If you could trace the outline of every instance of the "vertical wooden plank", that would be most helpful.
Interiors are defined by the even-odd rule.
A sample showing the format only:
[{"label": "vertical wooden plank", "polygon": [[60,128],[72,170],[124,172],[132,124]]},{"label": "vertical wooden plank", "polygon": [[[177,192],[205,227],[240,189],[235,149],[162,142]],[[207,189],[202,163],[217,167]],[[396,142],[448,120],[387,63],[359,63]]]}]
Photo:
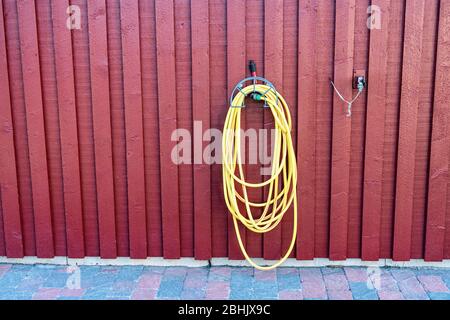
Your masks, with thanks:
[{"label": "vertical wooden plank", "polygon": [[0,191],[0,256],[7,256],[6,249],[5,237],[4,230],[4,224],[3,220],[4,220],[3,216],[3,212],[1,200],[1,188]]},{"label": "vertical wooden plank", "polygon": [[54,256],[54,249],[52,229],[51,211],[46,152],[45,130],[44,123],[40,73],[39,52],[37,37],[35,7],[35,2],[32,0],[21,0],[17,2],[22,59],[22,66],[27,122],[32,186],[36,237],[37,256],[41,258],[50,258]]},{"label": "vertical wooden plank", "polygon": [[317,74],[316,99],[316,110],[315,159],[316,181],[315,222],[315,227],[314,248],[316,257],[325,258],[329,258],[330,220],[330,201],[331,197],[330,190],[331,186],[332,146],[333,110],[332,106],[334,95],[333,89],[330,84],[330,78],[333,73],[334,65],[335,11],[335,7],[336,1],[328,2],[318,1],[317,6],[317,23],[316,34],[317,40],[316,53]]},{"label": "vertical wooden plank", "polygon": [[[245,149],[245,157],[246,161],[243,168],[245,177],[248,181],[261,182],[265,179],[261,174],[261,170],[264,165],[258,162],[257,134],[264,126],[264,111],[261,103],[256,102],[251,99],[247,99],[246,104],[249,108],[243,110],[241,124],[243,129],[247,134],[245,138],[246,142]],[[257,72],[260,76],[264,74],[264,7],[264,1],[256,0],[245,0],[245,21],[246,29],[241,31],[245,33],[245,47],[244,51],[247,58],[246,61],[253,60],[257,66]],[[245,232],[247,254],[253,257],[263,257],[263,235],[255,232]],[[263,188],[248,188],[247,193],[249,198],[259,202],[263,200]],[[261,216],[262,208],[253,208],[252,212],[255,217]],[[245,76],[249,76],[249,72],[247,67]],[[242,208],[245,212],[245,207],[243,204]],[[253,145],[251,140],[255,140]],[[265,151],[263,147],[262,151]]]},{"label": "vertical wooden plank", "polygon": [[398,139],[398,128],[399,110],[401,87],[402,59],[403,50],[401,45],[403,40],[404,16],[405,1],[391,1],[390,6],[388,50],[388,67],[389,71],[386,75],[386,92],[385,125],[384,147],[383,160],[382,203],[380,238],[380,258],[392,258],[392,244],[394,225],[396,169],[396,162]]},{"label": "vertical wooden plank", "polygon": [[130,242],[130,257],[135,258],[145,258],[147,254],[146,225],[145,186],[144,163],[143,130],[142,92],[141,83],[140,43],[139,30],[139,2],[135,0],[121,2],[121,19],[123,62],[125,115],[127,159],[128,199]]},{"label": "vertical wooden plank", "polygon": [[[115,216],[117,251],[118,256],[129,256],[129,239],[128,216],[127,181],[126,154],[125,112],[123,93],[123,74],[120,11],[120,0],[108,0],[107,5],[108,67],[109,71],[111,129],[114,181]],[[154,169],[159,171],[159,167]]]},{"label": "vertical wooden plank", "polygon": [[297,128],[297,145],[298,177],[297,193],[299,204],[298,212],[299,218],[298,222],[299,226],[297,241],[297,258],[306,260],[314,258],[315,228],[316,174],[315,154],[316,132],[316,95],[317,77],[316,48],[317,44],[316,40],[317,0],[301,0],[299,3],[298,60],[298,105]]},{"label": "vertical wooden plank", "polygon": [[116,243],[113,168],[112,161],[111,128],[111,122],[109,88],[109,79],[107,41],[106,14],[106,4],[104,0],[98,0],[94,1],[88,1],[88,16],[89,38],[90,62],[92,107],[94,135],[96,183],[99,227],[100,251],[101,258],[115,258],[117,255]]},{"label": "vertical wooden plank", "polygon": [[142,73],[143,110],[144,124],[144,138],[146,194],[147,226],[148,256],[153,257],[160,257],[163,255],[162,248],[161,207],[160,188],[154,186],[160,186],[160,165],[158,111],[157,105],[158,101],[157,78],[156,45],[156,26],[154,1],[140,1],[140,8],[141,65]]},{"label": "vertical wooden plank", "polygon": [[[227,106],[228,102],[228,84],[226,80],[227,76],[227,56],[226,11],[227,0],[209,0],[210,14],[210,92],[215,94],[210,95],[210,111],[211,127],[214,132],[214,139],[219,138],[215,141],[220,141],[224,121],[228,110]],[[212,233],[212,252],[214,257],[226,257],[228,250],[228,213],[224,198],[223,191],[222,170],[221,161],[216,161],[212,164],[211,181],[211,195],[212,219],[211,223]]]},{"label": "vertical wooden plank", "polygon": [[172,134],[177,128],[176,100],[175,79],[174,14],[173,1],[156,0],[155,6],[156,16],[157,54],[158,82],[158,98],[160,141],[161,195],[163,234],[163,252],[165,258],[180,258],[180,233],[178,168],[171,158],[171,153],[172,145],[167,141],[171,141]]},{"label": "vertical wooden plank", "polygon": [[[176,84],[175,89],[177,93],[176,98],[177,127],[181,129],[193,133],[192,79],[191,42],[191,27],[190,2],[182,0],[174,0],[174,18],[175,50],[176,54],[175,65],[176,72],[175,81]],[[180,154],[190,158],[187,162],[180,163],[178,167],[179,191],[180,243],[180,255],[183,257],[192,257],[194,254],[194,207],[192,154],[187,154],[180,150]]]},{"label": "vertical wooden plank", "polygon": [[[49,181],[50,199],[50,205],[52,209],[52,219],[54,246],[56,256],[67,256],[67,245],[66,222],[64,199],[63,170],[59,115],[58,94],[58,86],[56,74],[55,51],[52,10],[52,6],[48,5],[49,1],[41,1],[36,7],[36,16],[38,20],[37,29],[39,48],[39,55],[41,75],[42,92],[44,115],[44,120],[46,135],[47,157]],[[63,11],[63,16],[67,18],[67,14]]]},{"label": "vertical wooden plank", "polygon": [[9,79],[10,83],[15,85],[10,85],[11,110],[14,132],[14,138],[18,187],[23,247],[25,256],[36,256],[36,248],[31,180],[29,154],[28,135],[26,120],[26,112],[22,68],[20,40],[18,21],[17,2],[13,0],[3,0],[4,22]]},{"label": "vertical wooden plank", "polygon": [[374,261],[380,259],[380,233],[382,202],[383,159],[384,147],[384,136],[386,100],[386,76],[388,72],[387,67],[389,30],[389,14],[390,0],[372,0],[372,6],[378,6],[381,10],[381,29],[373,28],[370,32],[368,87],[365,150],[364,173],[363,210],[362,245],[362,259]]},{"label": "vertical wooden plank", "polygon": [[91,84],[89,43],[88,12],[88,0],[70,0],[71,5],[75,5],[80,8],[81,16],[81,29],[72,30],[72,40],[75,82],[76,110],[77,112],[81,184],[83,212],[84,239],[85,253],[86,256],[100,256],[100,251],[98,217],[98,210],[96,186],[95,159],[95,147],[93,121]]},{"label": "vertical wooden plank", "polygon": [[56,76],[58,85],[57,89],[59,112],[61,151],[63,174],[64,198],[66,222],[67,255],[72,258],[81,258],[85,256],[84,247],[84,235],[82,213],[82,208],[80,174],[79,160],[78,137],[76,106],[73,66],[71,30],[67,29],[66,22],[67,16],[66,11],[70,1],[65,0],[55,2],[52,9],[53,29],[54,36],[55,64]]},{"label": "vertical wooden plank", "polygon": [[402,80],[399,126],[399,137],[397,161],[397,172],[394,233],[393,259],[402,261],[410,259],[411,247],[411,234],[414,186],[415,153],[416,149],[416,137],[418,106],[419,102],[420,68],[417,64],[421,59],[425,1],[421,0],[412,0],[406,2],[403,61]]},{"label": "vertical wooden plank", "polygon": [[[284,16],[283,5],[283,1],[277,0],[264,0],[264,76],[274,84],[282,95],[283,77],[283,20]],[[280,259],[282,252],[281,242],[282,240],[281,235],[282,229],[280,224],[275,229],[268,233],[264,234],[263,255],[265,259]],[[270,133],[274,126],[273,116],[270,110],[264,110],[263,120],[265,129],[267,133],[268,138],[265,155],[270,155]],[[264,187],[263,197],[265,197],[268,191],[268,187]],[[292,214],[291,210],[285,214]],[[269,177],[263,177],[265,180]]]},{"label": "vertical wooden plank", "polygon": [[[192,75],[192,91],[193,111],[194,131],[196,122],[205,130],[210,128],[210,109],[205,106],[205,102],[209,102],[210,98],[210,92],[209,42],[209,0],[200,0],[191,2],[191,7]],[[211,244],[211,166],[203,161],[203,150],[206,145],[203,139],[203,132],[194,132],[194,134],[200,134],[200,138],[194,140],[194,144],[193,148],[194,154],[193,176],[194,180],[194,247],[195,250],[194,255],[196,259],[210,259],[212,255]],[[211,137],[204,137],[208,141]]]},{"label": "vertical wooden plank", "polygon": [[[283,58],[283,76],[282,93],[290,108],[292,120],[292,129],[291,133],[293,140],[294,150],[297,150],[297,127],[298,123],[297,118],[298,112],[297,108],[298,104],[298,49],[299,3],[295,0],[285,0],[283,3]],[[293,207],[291,207],[286,213],[281,224],[281,253],[286,252],[292,239]],[[290,257],[296,258],[296,250],[292,251]]]},{"label": "vertical wooden plank", "polygon": [[[362,225],[363,197],[364,161],[365,129],[367,90],[364,90],[358,99],[354,102],[352,110],[351,127],[350,160],[349,191],[349,200],[347,244],[347,258],[361,258],[361,243]],[[367,27],[368,16],[367,11],[370,4],[370,0],[360,0],[355,2],[355,20],[354,53],[353,70],[368,70],[369,63],[368,59],[369,53],[369,49],[370,31]]]},{"label": "vertical wooden plank", "polygon": [[[246,40],[245,33],[246,27],[245,23],[246,1],[234,0],[227,1],[227,31],[227,64],[228,68],[227,72],[228,86],[228,93],[230,93],[236,84],[246,76],[247,67],[245,50],[246,46]],[[228,257],[231,259],[242,259],[243,255],[240,251],[239,245],[237,240],[231,215],[227,212],[228,216]],[[240,226],[241,237],[245,246],[246,233],[244,226]]]},{"label": "vertical wooden plank", "polygon": [[432,128],[431,151],[429,169],[428,200],[426,230],[425,257],[425,261],[441,261],[444,256],[444,250],[446,223],[446,218],[448,193],[449,147],[450,141],[448,128],[450,100],[450,93],[448,89],[450,82],[450,1],[441,1],[440,9],[436,69]]},{"label": "vertical wooden plank", "polygon": [[3,231],[7,257],[14,258],[21,258],[24,254],[23,249],[20,210],[18,191],[16,163],[16,157],[14,147],[14,133],[12,119],[10,93],[10,88],[6,44],[6,35],[4,25],[3,0],[0,0],[0,70],[3,70],[0,74],[0,104],[0,185],[0,203],[3,220]]},{"label": "vertical wooden plank", "polygon": [[[347,107],[345,103],[340,100],[336,93],[334,94],[333,109],[333,132],[332,155],[331,192],[330,231],[330,259],[335,260],[343,260],[347,258],[347,241],[348,221],[349,199],[349,183],[351,128],[351,118],[347,116]],[[336,2],[335,41],[335,52],[334,83],[343,95],[349,99],[353,94],[352,86],[353,70],[354,38],[355,4],[355,0],[344,0]]]},{"label": "vertical wooden plank", "polygon": [[427,203],[431,143],[432,137],[432,126],[435,72],[436,70],[436,52],[438,35],[437,31],[439,18],[439,0],[428,0],[426,3],[426,9],[424,13],[422,48],[421,58],[416,65],[420,65],[420,82],[418,94],[419,100],[417,115],[416,146],[415,156],[413,206],[411,232],[411,259],[424,259],[424,252],[426,235]]}]

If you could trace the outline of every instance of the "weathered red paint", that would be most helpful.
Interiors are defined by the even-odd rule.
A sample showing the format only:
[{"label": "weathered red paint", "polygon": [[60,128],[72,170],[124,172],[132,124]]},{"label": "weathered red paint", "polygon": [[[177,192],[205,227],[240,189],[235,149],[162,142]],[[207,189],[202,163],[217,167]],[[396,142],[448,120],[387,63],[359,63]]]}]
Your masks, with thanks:
[{"label": "weathered red paint", "polygon": [[52,230],[51,207],[50,202],[49,179],[47,162],[43,104],[41,86],[41,81],[38,40],[37,34],[35,4],[34,0],[19,0],[17,4],[20,39],[21,47],[26,49],[21,50],[22,67],[26,113],[28,137],[33,204],[35,224],[37,256],[42,258],[46,258],[54,256],[54,247]]},{"label": "weathered red paint", "polygon": [[[248,64],[249,56],[257,65],[257,74],[261,75],[265,73],[264,56],[264,46],[265,42],[260,40],[265,36],[262,26],[264,24],[267,17],[264,12],[265,8],[264,1],[252,0],[242,2],[245,7],[245,25],[243,38],[245,42],[243,45],[244,54],[242,57],[246,60],[242,62],[244,67],[242,71],[244,76],[250,75]],[[252,128],[257,130],[264,127],[264,113],[266,112],[250,99],[246,101],[249,108],[243,111],[242,126],[245,128]],[[245,232],[246,246],[248,253],[255,257],[263,257],[263,247],[264,236],[260,234],[252,232]],[[261,176],[260,166],[252,164],[248,161],[244,166],[247,181],[262,182],[266,177]],[[263,188],[248,188],[247,193],[250,199],[261,202],[263,198]],[[250,146],[246,146],[245,155],[247,160],[251,155],[256,155],[255,150],[251,150]],[[261,215],[262,209],[253,208],[252,212],[257,217]],[[232,16],[238,16],[241,14],[233,9]],[[241,211],[245,211],[244,205]]]},{"label": "weathered red paint", "polygon": [[[160,176],[160,160],[158,108],[154,108],[158,103],[158,86],[156,52],[156,31],[155,10],[154,3],[149,1],[142,1],[139,3],[140,17],[140,29],[142,92],[144,131],[144,137],[146,197],[147,225],[147,244],[149,256],[162,256],[162,245],[161,241],[162,237],[161,206],[161,189],[153,186],[160,186],[161,181]],[[120,53],[117,59],[121,59]],[[120,49],[120,40],[118,46]]]},{"label": "weathered red paint", "polygon": [[[334,260],[343,260],[347,258],[347,243],[349,204],[350,180],[350,150],[352,127],[352,119],[347,116],[347,105],[335,93],[333,105],[333,131],[331,185],[330,232],[330,258]],[[354,94],[351,84],[353,76],[354,46],[355,20],[355,0],[336,1],[335,41],[334,82],[336,86],[348,101]]]},{"label": "weathered red paint", "polygon": [[[297,33],[298,27],[299,5],[298,0],[283,0],[283,49],[282,66],[283,72],[282,93],[284,98],[291,103],[292,130],[293,142],[294,148],[297,146],[297,114],[298,84],[298,37]],[[292,211],[288,211],[281,223],[282,252],[286,252],[292,239],[292,232],[293,216]],[[295,258],[296,254],[295,249],[291,253],[291,258]],[[291,13],[288,15],[284,14],[287,12]]]},{"label": "weathered red paint", "polygon": [[60,130],[63,177],[66,225],[67,245],[67,255],[72,258],[81,258],[85,256],[82,208],[81,189],[79,157],[79,146],[76,107],[76,102],[72,48],[72,40],[71,33],[66,26],[66,20],[63,14],[67,9],[68,1],[57,1],[52,11],[54,40],[56,79],[58,91],[59,117],[60,128],[64,128],[64,130]]},{"label": "weathered red paint", "polygon": [[100,256],[106,258],[113,258],[117,257],[115,221],[114,192],[113,178],[112,155],[111,124],[109,93],[105,88],[109,88],[109,76],[107,44],[106,13],[106,6],[105,1],[88,2],[88,19],[90,34],[89,38],[92,105],[95,157],[95,165],[99,224],[100,246]]},{"label": "weathered red paint", "polygon": [[449,154],[450,135],[448,122],[449,120],[450,96],[450,92],[447,87],[450,82],[450,1],[442,1],[440,9],[437,55],[436,67],[433,116],[429,180],[426,236],[425,255],[425,259],[429,261],[439,261],[444,258],[446,229],[446,214],[448,206]]},{"label": "weathered red paint", "polygon": [[[222,129],[231,88],[248,73],[247,59],[257,60],[258,74],[271,79],[290,104],[299,171],[299,230],[294,257],[298,259],[326,258],[337,259],[360,257],[365,260],[425,258],[436,262],[450,257],[449,206],[449,144],[447,122],[449,91],[448,67],[449,1],[432,0],[425,11],[425,1],[357,0],[327,2],[315,0],[255,1],[200,0],[152,1],[88,0],[46,2],[1,0],[0,5],[0,68],[7,71],[0,75],[1,98],[0,169],[0,255],[52,257],[58,254],[76,258],[88,256],[144,258],[148,256],[243,259],[223,200],[220,164],[172,164],[170,155],[176,142],[171,140],[172,131],[178,127],[192,131],[194,121],[202,121],[203,129]],[[242,236],[252,257],[277,258],[287,248],[292,230],[291,212],[287,212],[281,227],[264,236],[243,231]],[[345,118],[346,106],[334,95],[328,79],[332,78],[347,97],[354,95],[351,84],[354,69],[366,70],[369,87],[354,106],[352,119]],[[242,124],[258,129],[272,126],[272,117],[249,101]],[[82,30],[66,30],[67,4],[79,5],[82,12]],[[381,7],[382,29],[366,29],[367,7],[370,3]],[[258,166],[246,165],[246,175],[251,182],[261,179]],[[255,200],[264,198],[262,190],[250,193]]]},{"label": "weathered red paint", "polygon": [[418,118],[420,74],[417,64],[421,59],[425,5],[425,1],[421,0],[413,0],[406,3],[406,11],[404,49],[402,79],[402,86],[400,108],[398,152],[395,213],[394,245],[393,256],[394,260],[409,260],[411,256],[412,215],[413,207],[416,144],[417,118]]},{"label": "weathered red paint", "polygon": [[171,161],[171,145],[167,142],[171,141],[173,132],[177,127],[176,82],[175,56],[174,17],[174,8],[173,3],[162,0],[156,0],[155,4],[156,12],[156,45],[158,69],[158,99],[159,121],[160,151],[161,189],[162,209],[163,249],[165,258],[179,258],[181,253],[180,234],[179,188],[179,182],[178,167]]},{"label": "weathered red paint", "polygon": [[[210,37],[209,28],[210,19],[209,14],[209,0],[195,1],[191,6],[191,14],[192,28],[191,32],[192,50],[192,85],[193,121],[201,122],[203,126],[210,127],[210,109],[204,107],[205,101],[210,101],[210,68],[209,41]],[[211,218],[211,166],[203,161],[203,150],[207,147],[207,143],[203,141],[203,133],[200,133],[201,136],[196,138],[202,140],[202,143],[196,143],[193,145],[194,159],[193,173],[194,217],[194,247],[195,251],[194,255],[196,259],[208,259],[212,257]]]},{"label": "weathered red paint", "polygon": [[311,213],[315,211],[316,183],[315,146],[316,140],[316,121],[317,65],[316,61],[317,47],[316,33],[317,23],[317,1],[311,0],[299,1],[299,16],[303,17],[299,23],[298,39],[299,47],[298,80],[297,154],[298,178],[297,194],[299,201],[298,209],[299,221],[298,219],[299,234],[297,240],[297,258],[306,260],[313,259],[315,255],[314,245],[315,241],[315,215]]},{"label": "weathered red paint", "polygon": [[[283,20],[284,12],[283,1],[279,0],[264,0],[264,8],[265,30],[271,30],[271,32],[265,32],[264,45],[265,43],[264,54],[264,76],[268,78],[276,87],[280,88],[283,83],[283,42],[284,38],[283,29]],[[280,224],[272,231],[264,235],[264,258],[273,260],[281,258],[282,252],[282,229]],[[270,130],[274,128],[273,116],[270,110],[264,110],[263,119],[265,129]],[[270,155],[270,149],[266,149],[265,154]],[[285,215],[292,215],[292,211],[288,211]],[[264,196],[268,191],[267,186],[264,190]],[[270,139],[268,139],[267,143],[270,143]],[[267,176],[263,178],[267,179]]]},{"label": "weathered red paint", "polygon": [[0,77],[0,92],[2,92],[0,99],[1,108],[0,109],[0,152],[2,155],[0,158],[0,201],[2,208],[3,228],[2,232],[4,235],[6,256],[19,257],[23,256],[23,249],[19,202],[16,171],[16,157],[14,147],[14,132],[12,118],[10,96],[9,90],[10,90],[6,52],[6,36],[4,26],[3,5],[1,0],[0,2],[0,69],[3,70]]},{"label": "weathered red paint", "polygon": [[[226,2],[227,29],[227,84],[228,92],[231,92],[236,84],[242,79],[247,76],[247,65],[245,52],[246,44],[246,34],[245,13],[246,11],[245,2],[237,0],[231,0]],[[243,255],[240,251],[235,232],[232,218],[228,215],[228,255],[230,259],[242,259]],[[246,229],[241,224],[240,230],[242,240],[245,246],[246,244]],[[246,123],[246,115],[244,111],[241,122]],[[228,99],[226,99],[224,107],[229,107]]]},{"label": "weathered red paint", "polygon": [[55,75],[57,67],[53,59],[54,52],[54,48],[49,44],[53,43],[52,10],[51,6],[42,6],[36,5],[36,15],[39,19],[37,26],[37,31],[39,47],[39,55],[42,91],[43,106],[45,111],[44,116],[46,148],[50,197],[52,225],[52,231],[54,239],[55,249],[55,255],[65,255],[67,248],[66,221],[64,203],[64,188],[62,176],[63,165],[62,162],[62,157],[60,128],[58,112],[58,100],[57,93],[58,87]]},{"label": "weathered red paint", "polygon": [[[210,90],[212,94],[210,96],[210,111],[211,127],[221,129],[228,109],[223,107],[224,101],[228,101],[228,82],[223,79],[227,79],[228,66],[227,65],[227,31],[226,33],[227,21],[226,9],[227,3],[225,0],[210,0],[210,59]],[[212,256],[227,256],[228,252],[228,215],[222,215],[227,210],[224,199],[222,189],[222,169],[220,164],[214,163],[211,169],[211,213],[212,243]],[[222,61],[222,63],[213,63],[216,61]]]},{"label": "weathered red paint", "polygon": [[[109,74],[111,121],[111,130],[114,182],[114,196],[116,232],[117,250],[118,256],[129,256],[129,227],[127,185],[127,170],[125,120],[123,81],[122,50],[121,28],[120,17],[120,0],[107,0],[107,18],[108,54]],[[148,85],[149,81],[143,81],[142,86]],[[142,99],[144,104],[147,102],[145,94]],[[155,234],[160,239],[156,231],[148,234]],[[160,257],[162,251],[155,253]],[[144,63],[150,59],[143,59]],[[143,64],[144,74],[146,70]],[[148,138],[146,143],[150,143]],[[153,160],[148,157],[148,161]],[[148,43],[151,41],[141,42]]]},{"label": "weathered red paint", "polygon": [[362,239],[362,257],[366,260],[378,260],[380,257],[380,233],[382,202],[383,162],[385,122],[386,96],[386,78],[383,76],[388,72],[387,68],[389,28],[388,28],[390,0],[382,0],[371,3],[383,9],[381,13],[383,17],[381,29],[372,29],[370,35],[369,64],[368,77],[372,80],[368,84],[367,111],[365,148],[364,175],[363,214]]},{"label": "weathered red paint", "polygon": [[[177,109],[177,127],[186,129],[192,132],[193,128],[192,79],[192,68],[191,47],[184,45],[191,42],[191,32],[192,25],[190,14],[191,6],[189,2],[178,0],[174,0],[174,16],[175,48],[176,57],[175,62],[175,67],[176,71],[175,78],[176,101]],[[179,211],[184,213],[180,217],[180,254],[184,257],[190,257],[194,255],[194,195],[192,191],[193,185],[193,167],[190,163],[178,167],[178,180],[184,182],[179,185]],[[186,26],[191,26],[191,28],[187,28]]]},{"label": "weathered red paint", "polygon": [[125,125],[126,131],[127,164],[128,200],[130,243],[130,256],[134,258],[143,258],[147,256],[146,212],[144,162],[143,123],[142,96],[141,75],[138,1],[128,1],[126,2],[121,2],[121,22],[124,88]]}]

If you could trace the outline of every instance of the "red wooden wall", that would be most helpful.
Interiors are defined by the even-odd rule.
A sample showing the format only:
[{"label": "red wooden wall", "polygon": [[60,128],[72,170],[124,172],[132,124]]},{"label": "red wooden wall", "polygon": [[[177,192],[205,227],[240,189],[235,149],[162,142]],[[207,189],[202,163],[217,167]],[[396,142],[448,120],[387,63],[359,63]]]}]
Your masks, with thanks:
[{"label": "red wooden wall", "polygon": [[[193,121],[202,121],[203,128],[222,128],[232,86],[247,74],[247,59],[255,59],[260,73],[273,81],[290,105],[294,120],[299,174],[299,232],[295,254],[298,260],[324,256],[337,261],[348,258],[405,260],[423,258],[432,262],[450,258],[449,136],[450,88],[450,0],[174,0],[0,0],[0,256],[17,257],[87,256],[144,258],[149,256],[242,259],[222,196],[221,168],[220,164],[176,165],[169,158],[176,142],[170,140],[174,128],[193,130]],[[292,218],[291,211],[277,230],[264,236],[242,231],[251,256],[277,259],[290,242]],[[350,88],[354,70],[366,70],[369,87],[353,107],[353,117],[346,117],[346,107],[332,91],[330,77],[348,98],[356,92]],[[270,127],[272,118],[259,107],[245,111],[245,126],[259,128]],[[81,29],[69,31],[66,27],[68,5],[78,5],[81,10]],[[367,28],[369,4],[381,7],[381,29]],[[258,166],[246,165],[248,180],[261,179]],[[255,199],[264,197],[261,191],[250,195]]]}]

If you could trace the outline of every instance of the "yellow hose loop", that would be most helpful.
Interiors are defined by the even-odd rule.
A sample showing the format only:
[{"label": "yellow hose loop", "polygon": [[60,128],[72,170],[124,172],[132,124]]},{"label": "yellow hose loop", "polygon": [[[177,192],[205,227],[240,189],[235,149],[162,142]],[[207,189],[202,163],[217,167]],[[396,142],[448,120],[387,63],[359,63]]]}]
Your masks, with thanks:
[{"label": "yellow hose loop", "polygon": [[[287,103],[281,95],[272,90],[268,86],[260,84],[252,84],[239,91],[233,99],[231,106],[243,106],[246,95],[251,94],[254,90],[262,95],[262,99],[269,106],[275,121],[275,143],[272,162],[271,178],[259,183],[250,183],[245,180],[242,164],[241,145],[241,108],[235,107],[230,107],[226,117],[222,144],[223,166],[222,164],[223,176],[224,199],[232,217],[240,249],[247,260],[251,265],[260,270],[271,270],[282,264],[290,255],[294,247],[297,234],[297,198],[296,194],[297,178],[296,159],[291,134],[291,117]],[[242,241],[239,229],[239,222],[252,232],[259,233],[266,233],[278,226],[287,210],[291,207],[293,202],[294,215],[292,239],[287,251],[281,259],[272,266],[259,266],[250,258]],[[262,188],[267,186],[268,191],[266,202],[253,202],[248,199],[247,188]],[[263,208],[260,218],[255,218],[251,208]],[[245,208],[245,212],[241,213],[242,203]],[[236,188],[237,184],[242,192],[238,192]]]}]

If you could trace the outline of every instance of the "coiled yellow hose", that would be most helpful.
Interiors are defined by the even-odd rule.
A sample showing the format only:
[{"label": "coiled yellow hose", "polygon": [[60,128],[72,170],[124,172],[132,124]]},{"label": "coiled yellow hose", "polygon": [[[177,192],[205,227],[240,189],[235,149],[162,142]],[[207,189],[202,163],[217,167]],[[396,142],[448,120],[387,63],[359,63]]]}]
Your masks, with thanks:
[{"label": "coiled yellow hose", "polygon": [[[232,216],[239,245],[244,256],[251,265],[260,270],[268,270],[278,267],[288,258],[294,247],[297,233],[297,198],[296,193],[297,179],[296,158],[291,135],[291,117],[288,106],[283,97],[268,86],[260,84],[252,84],[240,90],[233,99],[226,118],[224,128],[222,144],[223,163],[222,167],[223,173],[224,199]],[[262,100],[269,106],[275,121],[275,142],[272,163],[271,178],[261,183],[250,183],[245,180],[242,164],[241,149],[241,108],[235,106],[243,106],[246,95],[250,94],[256,90],[256,100]],[[242,223],[247,229],[257,233],[265,233],[275,229],[293,202],[294,211],[293,232],[291,242],[285,255],[276,263],[270,266],[259,266],[249,257],[241,238],[238,222]],[[265,187],[269,188],[266,201],[261,203],[251,202],[248,197],[247,188],[260,188]],[[260,218],[255,218],[252,213],[252,208],[264,208]],[[241,213],[240,207],[245,207],[245,214]],[[237,191],[242,189],[242,194]]]}]

